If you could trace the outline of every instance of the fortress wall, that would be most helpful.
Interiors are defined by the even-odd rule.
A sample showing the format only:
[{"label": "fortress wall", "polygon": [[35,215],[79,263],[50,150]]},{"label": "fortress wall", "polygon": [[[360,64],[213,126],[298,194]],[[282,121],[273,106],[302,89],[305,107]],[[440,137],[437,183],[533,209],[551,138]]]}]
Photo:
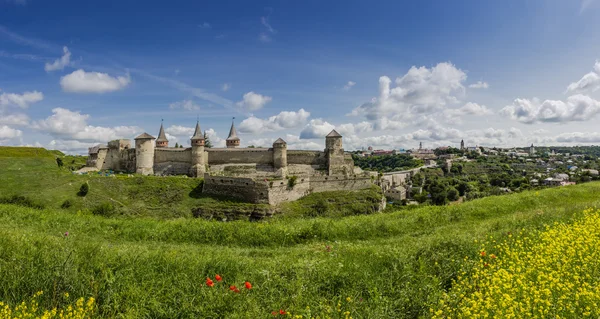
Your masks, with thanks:
[{"label": "fortress wall", "polygon": [[100,170],[106,169],[105,166],[105,161],[108,153],[108,149],[99,149],[96,161],[96,165],[95,167]]},{"label": "fortress wall", "polygon": [[191,163],[179,162],[162,162],[160,163],[154,163],[154,167],[153,167],[155,175],[188,175],[192,166]]},{"label": "fortress wall", "polygon": [[343,176],[330,176],[322,177],[310,177],[310,186],[313,192],[333,191],[340,190],[357,190],[369,188],[373,183],[369,176],[365,176],[355,177],[351,176],[347,178]]},{"label": "fortress wall", "polygon": [[159,163],[172,162],[187,163],[191,164],[191,148],[181,149],[183,148],[155,148],[154,161],[155,164]]},{"label": "fortress wall", "polygon": [[214,176],[210,176],[206,173],[204,176],[203,193],[211,195],[223,196],[237,199],[253,203],[269,203],[269,194],[268,184],[264,182],[256,182],[250,178],[238,178]]},{"label": "fortress wall", "polygon": [[319,151],[309,151],[287,150],[287,161],[288,165],[295,164],[313,165],[324,166],[328,163],[324,153]]},{"label": "fortress wall", "polygon": [[269,189],[269,195],[268,200],[269,204],[273,205],[277,205],[283,202],[292,201],[296,200],[307,195],[311,193],[310,182],[307,177],[307,179],[303,181],[298,177],[297,184],[293,188],[289,188],[288,185],[287,179],[282,180],[274,181],[273,185]]},{"label": "fortress wall", "polygon": [[208,165],[229,164],[273,164],[273,149],[259,148],[235,149],[215,149],[211,148],[207,149],[208,155]]}]

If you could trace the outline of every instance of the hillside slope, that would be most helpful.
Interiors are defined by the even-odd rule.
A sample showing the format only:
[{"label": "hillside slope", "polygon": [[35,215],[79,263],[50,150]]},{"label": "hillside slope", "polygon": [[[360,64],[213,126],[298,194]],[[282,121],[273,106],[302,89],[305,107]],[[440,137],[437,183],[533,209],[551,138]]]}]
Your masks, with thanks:
[{"label": "hillside slope", "polygon": [[[196,219],[178,219],[170,220],[109,218],[54,209],[39,210],[11,205],[0,206],[0,300],[14,304],[41,290],[48,291],[41,299],[43,307],[66,304],[65,300],[53,298],[67,292],[74,297],[96,297],[99,317],[152,318],[195,317],[266,318],[279,309],[302,315],[341,317],[346,310],[353,318],[415,318],[428,315],[431,304],[436,303],[462,268],[465,256],[476,259],[480,246],[476,242],[491,236],[499,240],[524,228],[539,228],[555,221],[569,221],[586,207],[600,205],[600,182],[581,185],[486,198],[455,206],[425,207],[407,211],[339,218],[298,218],[276,219],[258,223],[239,221],[226,223]],[[242,286],[246,280],[254,286],[251,290],[242,288],[240,295],[228,290],[229,285]],[[214,278],[219,273],[225,280],[211,288],[205,285],[206,277]]]}]

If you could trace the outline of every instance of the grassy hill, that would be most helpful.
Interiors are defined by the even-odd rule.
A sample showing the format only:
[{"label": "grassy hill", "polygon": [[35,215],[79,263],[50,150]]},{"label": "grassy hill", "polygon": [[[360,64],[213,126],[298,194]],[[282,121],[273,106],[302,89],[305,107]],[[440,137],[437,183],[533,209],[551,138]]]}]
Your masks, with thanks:
[{"label": "grassy hill", "polygon": [[[76,204],[86,208],[90,201],[105,202],[105,196],[124,202],[128,207],[157,205],[163,192],[169,193],[178,182],[186,201],[217,200],[190,197],[198,180],[181,178],[143,178],[139,185],[134,178],[75,176],[51,166],[52,162],[29,157],[26,161],[4,161],[0,158],[2,188],[15,194],[22,192],[47,205],[45,209],[0,204],[0,300],[15,305],[41,290],[40,307],[47,308],[65,306],[73,300],[63,296],[67,291],[72,298],[92,297],[96,299],[96,312],[100,318],[270,318],[272,311],[284,310],[303,317],[346,318],[345,311],[353,318],[415,318],[428,316],[430,307],[439,301],[465,265],[464,257],[477,258],[482,239],[501,240],[524,229],[540,229],[556,221],[570,221],[587,207],[600,205],[600,182],[485,198],[454,206],[426,207],[375,214],[340,217],[346,213],[312,217],[298,213],[257,222],[239,221],[227,222],[190,218],[154,218],[178,203],[160,206],[157,213],[129,218],[133,215],[95,215],[86,209],[62,209],[58,207],[60,199],[73,197],[83,180],[90,181],[90,197],[78,198]],[[297,210],[317,208],[326,201],[325,205],[348,204],[352,196],[339,193],[336,200],[314,196],[289,206]],[[141,187],[164,187],[162,191],[151,194],[151,205],[133,194]],[[217,283],[214,288],[206,286],[206,276]],[[229,290],[230,284],[240,288],[240,293]],[[243,288],[246,280],[252,284],[252,290]],[[216,282],[214,274],[223,276],[223,282]],[[99,188],[107,194],[91,195]],[[20,185],[19,179],[32,185]],[[360,199],[368,203],[368,195]],[[39,169],[30,168],[37,162]],[[32,182],[35,175],[40,182]]]}]

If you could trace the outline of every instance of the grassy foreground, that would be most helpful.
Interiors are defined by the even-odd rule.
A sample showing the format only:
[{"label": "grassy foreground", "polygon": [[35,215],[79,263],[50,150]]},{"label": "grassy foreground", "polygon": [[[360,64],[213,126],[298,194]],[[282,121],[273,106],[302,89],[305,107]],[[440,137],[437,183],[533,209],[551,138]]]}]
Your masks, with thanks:
[{"label": "grassy foreground", "polygon": [[[67,292],[73,297],[96,298],[96,315],[106,318],[264,318],[273,317],[272,312],[282,310],[296,315],[325,317],[382,318],[415,318],[429,315],[431,305],[436,304],[463,268],[465,256],[477,258],[480,247],[475,241],[491,237],[503,238],[524,228],[539,228],[556,221],[568,221],[587,207],[599,205],[600,182],[482,199],[454,206],[427,207],[381,214],[344,217],[284,218],[255,223],[239,221],[225,223],[198,219],[110,218],[52,208],[40,210],[12,205],[0,205],[0,300],[13,305],[29,298],[40,290],[45,292],[39,299],[40,307],[47,309],[67,305],[59,296]],[[208,276],[216,283],[213,288],[205,285]],[[216,282],[215,273],[223,276],[223,282]],[[243,288],[246,281],[252,283],[252,289]],[[241,293],[230,290],[229,285],[235,285]]]}]

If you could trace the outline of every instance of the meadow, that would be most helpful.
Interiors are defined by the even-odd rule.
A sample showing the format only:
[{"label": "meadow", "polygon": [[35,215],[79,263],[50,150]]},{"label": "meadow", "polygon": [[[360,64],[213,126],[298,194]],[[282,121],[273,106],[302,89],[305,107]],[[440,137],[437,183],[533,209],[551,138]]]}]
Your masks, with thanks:
[{"label": "meadow", "polygon": [[[481,254],[481,241],[492,237],[499,241],[522,231],[546,230],[545,226],[557,222],[569,223],[588,207],[599,205],[600,182],[485,198],[451,206],[429,206],[367,214],[302,214],[298,207],[311,208],[310,202],[295,204],[294,214],[283,214],[257,222],[239,221],[224,222],[190,217],[182,213],[138,213],[152,212],[142,198],[127,199],[127,191],[107,190],[106,196],[123,202],[125,207],[142,207],[127,214],[103,215],[93,214],[87,205],[94,199],[75,197],[74,207],[61,209],[61,202],[75,195],[83,178],[90,178],[90,195],[105,181],[117,189],[120,179],[94,176],[76,176],[52,166],[52,162],[35,157],[0,157],[0,191],[4,194],[24,193],[43,205],[41,209],[12,204],[0,204],[0,301],[13,306],[43,290],[38,299],[40,309],[64,308],[78,298],[95,298],[95,316],[102,318],[270,318],[290,315],[305,318],[415,318],[432,316],[430,311],[446,296],[453,283],[465,270],[466,260],[476,260]],[[195,180],[181,178],[182,197],[171,204],[174,212],[188,205],[201,205],[218,199],[192,198]],[[171,188],[171,179],[145,177],[141,185]],[[135,176],[122,182],[137,185]],[[312,198],[317,203],[328,198]]]}]

